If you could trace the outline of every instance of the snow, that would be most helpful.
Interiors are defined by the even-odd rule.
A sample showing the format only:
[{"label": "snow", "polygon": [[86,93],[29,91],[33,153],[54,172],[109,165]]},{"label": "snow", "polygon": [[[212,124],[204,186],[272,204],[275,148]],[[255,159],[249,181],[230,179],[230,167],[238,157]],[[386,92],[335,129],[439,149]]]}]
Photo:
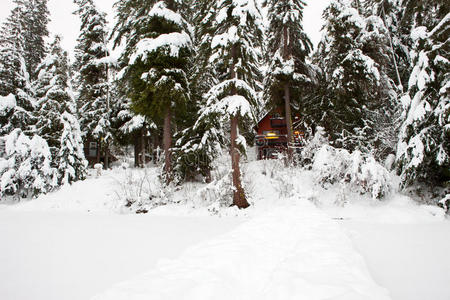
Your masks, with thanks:
[{"label": "snow", "polygon": [[41,300],[72,300],[87,299],[115,284],[155,266],[160,258],[176,258],[187,247],[227,231],[240,221],[235,219],[211,217],[181,217],[92,214],[76,212],[45,211],[37,212],[0,210],[0,236],[2,240],[0,251],[0,298],[20,300],[30,299]]},{"label": "snow", "polygon": [[154,4],[152,8],[148,14],[148,17],[155,17],[155,16],[164,18],[165,19],[171,21],[181,27],[186,23],[181,16],[181,15],[169,9],[167,9],[166,4],[162,1],[160,1],[155,4]]},{"label": "snow", "polygon": [[[98,179],[92,169],[88,180],[63,186],[59,191],[13,205],[0,205],[0,266],[0,299],[250,299],[340,299],[447,300],[450,295],[450,287],[446,284],[450,275],[450,263],[447,257],[450,250],[450,242],[446,237],[450,230],[450,224],[439,207],[414,204],[408,197],[393,192],[382,202],[349,191],[345,192],[346,204],[336,206],[343,193],[337,184],[324,189],[314,183],[314,172],[297,169],[284,169],[282,160],[243,163],[244,182],[249,193],[250,208],[242,211],[231,208],[218,208],[214,210],[196,193],[204,184],[186,184],[173,192],[178,204],[170,204],[153,209],[146,215],[128,214],[117,192],[129,172],[142,173],[142,169],[106,169]],[[156,167],[149,167],[149,180],[156,180]]]},{"label": "snow", "polygon": [[10,94],[6,96],[0,96],[0,115],[4,116],[6,112],[16,107],[16,99],[14,95],[12,94]]},{"label": "snow", "polygon": [[162,34],[155,38],[145,38],[139,41],[134,52],[130,57],[129,65],[133,65],[137,59],[146,60],[148,54],[157,51],[161,48],[165,48],[169,49],[168,54],[173,57],[178,57],[179,53],[181,49],[189,47],[192,43],[191,39],[187,33],[183,32],[173,32],[166,34]]},{"label": "snow", "polygon": [[217,111],[221,111],[225,112],[226,115],[234,116],[238,115],[245,116],[251,116],[251,111],[250,104],[245,97],[238,95],[231,95],[233,96],[228,96],[220,100],[218,104],[217,105]]},{"label": "snow", "polygon": [[361,256],[354,251],[350,241],[328,217],[307,201],[302,201],[295,204],[277,208],[253,218],[229,233],[188,249],[177,259],[160,262],[156,268],[144,275],[121,284],[103,294],[92,298],[96,300],[107,299],[239,299],[297,299],[300,295],[306,299],[390,299],[386,291],[378,286],[370,277]]}]

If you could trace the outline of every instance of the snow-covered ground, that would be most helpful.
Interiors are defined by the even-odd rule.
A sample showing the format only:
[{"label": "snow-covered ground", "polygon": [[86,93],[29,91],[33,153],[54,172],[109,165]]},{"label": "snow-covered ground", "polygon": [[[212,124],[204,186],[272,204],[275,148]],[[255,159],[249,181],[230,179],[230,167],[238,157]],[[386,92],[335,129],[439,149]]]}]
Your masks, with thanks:
[{"label": "snow-covered ground", "polygon": [[[343,208],[334,203],[342,204],[341,191],[334,189],[325,190],[313,185],[311,172],[278,171],[276,162],[252,162],[244,168],[253,182],[248,188],[252,191],[252,207],[242,212],[227,208],[214,215],[204,207],[194,207],[196,201],[161,207],[145,215],[125,214],[117,197],[125,171],[118,169],[104,173],[100,178],[92,178],[30,202],[0,206],[0,299],[166,299],[341,299],[450,300],[450,259],[450,222],[446,220],[441,210],[434,207],[416,205],[404,196],[395,194],[382,203],[350,194]],[[178,191],[180,197],[196,195],[192,185],[189,191]]]}]

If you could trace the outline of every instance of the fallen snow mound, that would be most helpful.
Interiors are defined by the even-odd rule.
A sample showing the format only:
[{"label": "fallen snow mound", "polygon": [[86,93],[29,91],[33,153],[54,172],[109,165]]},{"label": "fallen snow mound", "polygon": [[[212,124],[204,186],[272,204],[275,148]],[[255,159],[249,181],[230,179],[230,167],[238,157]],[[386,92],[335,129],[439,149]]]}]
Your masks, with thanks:
[{"label": "fallen snow mound", "polygon": [[93,298],[94,300],[137,299],[167,300],[192,299],[246,299],[262,299],[355,300],[385,300],[390,299],[387,292],[373,281],[362,258],[353,248],[351,242],[336,223],[307,200],[291,200],[289,205],[276,208],[253,218],[229,233],[191,248],[175,260],[160,261],[156,268],[144,275],[118,285],[106,292]]}]

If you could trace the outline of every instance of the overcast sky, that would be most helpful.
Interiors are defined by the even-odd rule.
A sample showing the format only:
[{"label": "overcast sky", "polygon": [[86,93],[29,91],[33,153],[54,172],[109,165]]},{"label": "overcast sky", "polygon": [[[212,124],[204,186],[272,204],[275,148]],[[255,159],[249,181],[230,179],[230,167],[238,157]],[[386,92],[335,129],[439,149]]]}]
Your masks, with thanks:
[{"label": "overcast sky", "polygon": [[[49,0],[49,8],[51,15],[51,22],[49,26],[49,29],[52,35],[57,34],[61,35],[63,39],[62,44],[65,49],[72,53],[76,43],[76,39],[79,33],[79,29],[80,23],[77,16],[73,15],[73,11],[76,11],[76,6],[72,0]],[[330,0],[305,0],[308,6],[306,8],[304,12],[304,28],[315,45],[317,44],[320,39],[320,31],[322,24],[321,14],[323,10],[329,1]],[[111,27],[113,24],[113,17],[114,15],[112,6],[117,0],[95,0],[98,8],[108,14],[108,20]],[[0,18],[1,24],[6,19],[13,5],[12,0],[0,0]]]}]

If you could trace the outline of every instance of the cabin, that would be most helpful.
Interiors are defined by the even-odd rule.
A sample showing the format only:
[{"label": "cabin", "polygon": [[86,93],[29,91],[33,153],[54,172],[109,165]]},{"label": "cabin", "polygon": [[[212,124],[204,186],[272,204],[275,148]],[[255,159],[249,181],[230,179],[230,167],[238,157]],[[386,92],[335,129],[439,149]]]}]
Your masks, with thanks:
[{"label": "cabin", "polygon": [[[287,136],[287,123],[281,109],[276,109],[266,114],[258,123],[254,128],[257,133],[255,140],[255,142],[257,149],[257,160],[276,158],[279,153],[285,153],[287,150],[288,141]],[[298,115],[294,115],[292,120],[293,124],[293,136],[294,140],[291,146],[298,151],[300,150],[304,143],[304,131],[300,130],[298,125],[300,118]]]},{"label": "cabin", "polygon": [[[85,157],[88,162],[90,167],[92,167],[97,163],[101,163],[105,164],[106,158],[105,152],[100,146],[98,140],[91,138],[87,138],[84,142],[84,151]],[[109,150],[108,160],[110,165],[111,162],[117,161],[117,158],[112,155],[111,154]]]}]

